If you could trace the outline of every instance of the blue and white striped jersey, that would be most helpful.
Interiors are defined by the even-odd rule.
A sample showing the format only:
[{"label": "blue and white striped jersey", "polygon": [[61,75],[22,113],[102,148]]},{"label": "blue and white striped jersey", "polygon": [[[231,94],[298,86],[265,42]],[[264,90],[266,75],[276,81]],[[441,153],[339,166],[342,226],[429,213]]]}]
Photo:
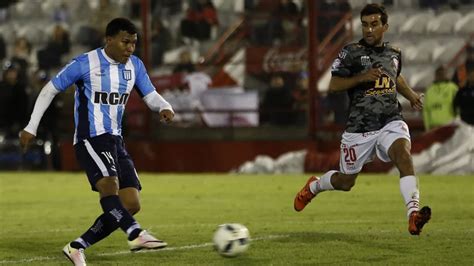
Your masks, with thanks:
[{"label": "blue and white striped jersey", "polygon": [[122,119],[126,103],[134,86],[138,88],[137,92],[143,97],[154,91],[155,87],[152,84],[142,61],[137,57],[132,55],[125,65],[120,63],[107,56],[103,48],[100,48],[81,55],[75,58],[58,73],[51,81],[57,90],[64,91],[73,84],[76,85],[74,115],[75,125],[74,144],[83,139],[100,135],[105,133],[109,133],[115,135],[121,135]]}]

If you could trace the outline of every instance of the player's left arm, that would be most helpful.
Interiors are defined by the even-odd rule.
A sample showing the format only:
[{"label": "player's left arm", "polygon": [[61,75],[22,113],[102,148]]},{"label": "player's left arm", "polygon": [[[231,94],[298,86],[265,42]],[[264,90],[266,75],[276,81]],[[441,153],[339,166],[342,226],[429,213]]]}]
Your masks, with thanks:
[{"label": "player's left arm", "polygon": [[423,94],[416,93],[407,83],[403,76],[399,75],[397,78],[396,83],[397,87],[397,91],[410,102],[411,106],[416,110],[422,110],[423,106]]},{"label": "player's left arm", "polygon": [[142,98],[147,105],[152,111],[159,112],[160,117],[160,121],[164,122],[169,123],[171,122],[174,116],[174,112],[170,104],[159,94],[155,90],[150,93],[144,97]]},{"label": "player's left arm", "polygon": [[137,62],[136,75],[136,81],[135,83],[143,100],[150,109],[155,112],[158,112],[160,116],[160,121],[168,123],[171,122],[174,116],[174,112],[171,105],[157,92],[150,79],[142,62],[138,58]]}]

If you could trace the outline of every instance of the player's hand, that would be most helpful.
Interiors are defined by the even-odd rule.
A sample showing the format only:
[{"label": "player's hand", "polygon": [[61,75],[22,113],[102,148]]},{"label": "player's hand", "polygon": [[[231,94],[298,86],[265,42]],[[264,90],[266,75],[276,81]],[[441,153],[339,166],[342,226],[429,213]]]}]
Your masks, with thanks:
[{"label": "player's hand", "polygon": [[367,71],[359,76],[360,82],[369,82],[378,80],[382,74],[382,68],[372,68]]},{"label": "player's hand", "polygon": [[160,121],[162,122],[169,123],[171,122],[174,116],[174,112],[168,109],[164,109],[159,113],[160,117]]},{"label": "player's hand", "polygon": [[410,100],[411,107],[414,109],[419,111],[422,110],[423,106],[423,102],[424,94],[420,93],[421,94],[415,93],[415,95],[412,100]]},{"label": "player's hand", "polygon": [[28,148],[31,143],[35,138],[35,135],[32,134],[24,130],[22,130],[19,134],[19,139],[21,148],[23,152],[26,152]]}]

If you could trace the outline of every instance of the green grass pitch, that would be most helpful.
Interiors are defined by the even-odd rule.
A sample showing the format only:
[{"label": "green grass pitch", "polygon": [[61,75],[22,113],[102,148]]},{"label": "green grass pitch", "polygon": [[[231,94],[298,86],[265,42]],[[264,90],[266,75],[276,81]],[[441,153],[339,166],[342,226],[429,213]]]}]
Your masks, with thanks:
[{"label": "green grass pitch", "polygon": [[[117,231],[103,241],[86,250],[89,265],[273,265],[358,264],[397,265],[474,265],[474,176],[420,176],[421,196],[422,205],[429,205],[433,211],[432,219],[425,227],[421,236],[411,236],[407,230],[406,211],[399,191],[398,176],[361,174],[352,192],[326,192],[319,195],[302,213],[293,211],[293,197],[306,181],[308,175],[243,175],[209,174],[141,174],[143,189],[141,196],[143,209],[136,217],[142,226],[169,243],[169,248],[161,251],[134,253],[128,252],[124,232]],[[83,173],[53,173],[1,172],[0,180],[0,265],[68,265],[69,261],[60,253],[63,246],[83,233],[101,212],[97,194],[91,191],[86,178]],[[248,227],[253,240],[248,251],[238,258],[223,258],[213,251],[211,241],[213,232],[220,223],[240,222]]]}]

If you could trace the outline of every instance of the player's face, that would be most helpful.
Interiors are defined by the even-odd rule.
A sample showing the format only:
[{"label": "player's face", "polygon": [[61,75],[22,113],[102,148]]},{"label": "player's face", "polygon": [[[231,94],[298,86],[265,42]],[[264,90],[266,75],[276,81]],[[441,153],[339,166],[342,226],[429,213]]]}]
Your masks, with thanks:
[{"label": "player's face", "polygon": [[361,20],[362,24],[362,28],[363,38],[366,43],[372,46],[380,46],[383,40],[383,36],[385,32],[388,28],[388,24],[382,24],[381,18],[381,14],[370,14],[372,15],[362,16]]},{"label": "player's face", "polygon": [[116,35],[107,37],[106,42],[106,49],[109,56],[113,59],[123,64],[125,64],[128,60],[135,50],[136,45],[137,41],[137,34],[130,34],[125,31],[121,31]]}]

